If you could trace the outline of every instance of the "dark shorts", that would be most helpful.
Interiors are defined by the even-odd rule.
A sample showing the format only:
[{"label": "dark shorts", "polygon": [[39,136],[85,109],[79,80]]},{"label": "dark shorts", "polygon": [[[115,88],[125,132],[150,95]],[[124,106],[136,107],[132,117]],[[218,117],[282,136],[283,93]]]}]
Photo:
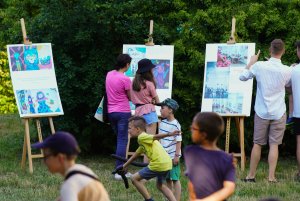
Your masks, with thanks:
[{"label": "dark shorts", "polygon": [[293,122],[294,122],[293,126],[293,130],[295,135],[300,135],[300,118],[293,117]]},{"label": "dark shorts", "polygon": [[140,176],[144,179],[149,180],[155,177],[157,178],[157,182],[160,183],[164,183],[166,180],[166,176],[169,171],[161,171],[163,172],[153,171],[148,168],[149,167],[144,167],[143,169],[138,172]]}]

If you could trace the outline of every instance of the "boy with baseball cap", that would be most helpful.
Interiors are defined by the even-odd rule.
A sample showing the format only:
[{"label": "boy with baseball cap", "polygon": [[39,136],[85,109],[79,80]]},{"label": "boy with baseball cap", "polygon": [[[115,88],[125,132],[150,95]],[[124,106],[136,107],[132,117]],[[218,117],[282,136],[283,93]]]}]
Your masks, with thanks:
[{"label": "boy with baseball cap", "polygon": [[59,131],[52,135],[47,138],[42,142],[33,144],[32,147],[35,148],[43,149],[44,155],[44,162],[48,169],[52,173],[58,173],[62,175],[65,179],[65,180],[61,187],[60,194],[60,198],[57,200],[64,201],[74,200],[83,201],[108,201],[110,200],[107,192],[100,181],[98,179],[96,174],[90,169],[84,165],[76,164],[75,161],[80,151],[78,144],[75,138],[68,132]]},{"label": "boy with baseball cap", "polygon": [[[179,201],[181,196],[180,170],[180,166],[179,159],[181,156],[181,149],[182,135],[176,135],[174,136],[170,136],[160,139],[160,142],[172,160],[172,164],[173,164],[172,168],[167,175],[166,179],[168,187],[172,190],[177,201]],[[174,115],[175,112],[179,107],[178,103],[174,99],[168,98],[162,102],[156,105],[161,106],[160,110],[162,119],[159,125],[159,133],[171,133],[174,131],[181,131],[181,126],[177,120]]]}]

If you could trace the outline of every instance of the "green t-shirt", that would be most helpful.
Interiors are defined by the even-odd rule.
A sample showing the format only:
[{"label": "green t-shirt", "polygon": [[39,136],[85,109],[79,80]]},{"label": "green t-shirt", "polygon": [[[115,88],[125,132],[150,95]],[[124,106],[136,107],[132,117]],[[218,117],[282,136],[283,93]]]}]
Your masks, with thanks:
[{"label": "green t-shirt", "polygon": [[138,136],[138,140],[139,148],[135,151],[140,154],[144,153],[149,159],[149,164],[148,166],[150,170],[155,171],[166,171],[172,169],[172,161],[170,157],[159,142],[158,140],[154,140],[153,137],[155,135],[150,135],[144,132]]}]

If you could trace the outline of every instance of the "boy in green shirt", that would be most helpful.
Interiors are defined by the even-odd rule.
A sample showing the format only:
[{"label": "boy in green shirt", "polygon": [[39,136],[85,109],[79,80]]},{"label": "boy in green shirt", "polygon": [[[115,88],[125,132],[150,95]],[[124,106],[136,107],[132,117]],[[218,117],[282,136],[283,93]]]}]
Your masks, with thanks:
[{"label": "boy in green shirt", "polygon": [[149,165],[138,172],[131,176],[132,183],[142,195],[146,201],[153,201],[144,184],[143,179],[148,180],[155,177],[157,178],[157,187],[166,197],[170,201],[177,201],[171,190],[165,185],[167,172],[172,169],[172,161],[168,154],[164,149],[158,140],[165,137],[172,136],[180,134],[180,131],[175,131],[171,133],[160,134],[152,135],[145,133],[146,127],[146,123],[144,117],[134,116],[129,119],[129,129],[128,131],[132,139],[133,138],[138,138],[138,142],[139,146],[135,153],[132,155],[126,163],[118,167],[117,169],[122,170],[126,170],[129,164],[133,161],[139,156],[144,153],[148,157],[149,161]]}]

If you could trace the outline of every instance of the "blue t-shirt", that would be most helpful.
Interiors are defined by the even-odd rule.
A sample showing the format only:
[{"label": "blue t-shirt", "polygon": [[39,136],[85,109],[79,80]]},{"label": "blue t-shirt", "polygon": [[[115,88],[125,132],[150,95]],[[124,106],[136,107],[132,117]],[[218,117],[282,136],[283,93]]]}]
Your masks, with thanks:
[{"label": "blue t-shirt", "polygon": [[198,145],[191,145],[186,148],[184,153],[186,169],[186,174],[193,185],[194,189],[197,199],[202,199],[223,188],[223,181],[230,181],[235,182],[235,168],[233,164],[233,157],[221,150],[207,150]]}]

